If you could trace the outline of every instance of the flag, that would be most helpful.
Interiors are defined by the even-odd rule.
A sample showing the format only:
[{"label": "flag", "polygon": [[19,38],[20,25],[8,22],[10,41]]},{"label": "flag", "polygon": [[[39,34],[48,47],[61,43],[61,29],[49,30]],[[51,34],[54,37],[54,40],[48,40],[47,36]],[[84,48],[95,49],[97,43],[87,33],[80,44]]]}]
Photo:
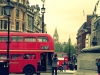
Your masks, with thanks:
[{"label": "flag", "polygon": [[85,16],[85,13],[83,9],[83,16]]}]

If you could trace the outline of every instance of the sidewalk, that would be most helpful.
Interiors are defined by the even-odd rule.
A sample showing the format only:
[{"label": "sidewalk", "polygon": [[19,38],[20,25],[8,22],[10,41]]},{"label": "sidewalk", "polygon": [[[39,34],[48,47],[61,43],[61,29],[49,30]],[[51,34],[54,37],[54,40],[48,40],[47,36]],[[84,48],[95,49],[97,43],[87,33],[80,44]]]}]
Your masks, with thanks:
[{"label": "sidewalk", "polygon": [[71,71],[73,70],[66,70],[66,72],[65,71],[61,72],[59,70],[56,72],[60,73],[68,73],[73,74],[73,73],[77,71],[75,70]]}]

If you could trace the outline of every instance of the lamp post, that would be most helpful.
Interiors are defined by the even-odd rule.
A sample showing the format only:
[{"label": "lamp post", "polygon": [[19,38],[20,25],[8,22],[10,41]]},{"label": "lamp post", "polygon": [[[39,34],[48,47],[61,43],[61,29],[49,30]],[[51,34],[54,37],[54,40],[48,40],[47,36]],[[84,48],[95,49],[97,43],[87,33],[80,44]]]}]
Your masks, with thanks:
[{"label": "lamp post", "polygon": [[[8,5],[4,6],[4,13],[5,11],[8,19],[8,35],[7,48],[7,62],[8,70],[9,70],[9,51],[10,47],[9,49],[10,43],[10,19],[11,13],[14,7],[11,3],[10,0],[7,0],[7,4]],[[8,73],[8,75],[9,75],[9,74]],[[8,72],[9,72],[9,71],[8,71]]]},{"label": "lamp post", "polygon": [[97,45],[97,37],[95,35],[92,40],[92,45],[95,46]]},{"label": "lamp post", "polygon": [[42,18],[42,33],[44,33],[44,15],[45,11],[44,4],[45,0],[41,0],[43,3],[43,7],[41,8]]}]

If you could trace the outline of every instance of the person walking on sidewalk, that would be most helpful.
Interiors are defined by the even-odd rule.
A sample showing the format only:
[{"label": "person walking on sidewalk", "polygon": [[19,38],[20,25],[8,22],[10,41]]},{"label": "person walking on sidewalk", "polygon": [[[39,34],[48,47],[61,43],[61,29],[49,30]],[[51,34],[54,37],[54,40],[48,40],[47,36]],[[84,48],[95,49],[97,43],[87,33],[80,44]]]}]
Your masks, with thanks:
[{"label": "person walking on sidewalk", "polygon": [[57,68],[58,64],[57,63],[58,61],[57,54],[55,54],[52,60],[52,75],[54,75],[54,71],[55,71],[55,75],[57,75]]}]

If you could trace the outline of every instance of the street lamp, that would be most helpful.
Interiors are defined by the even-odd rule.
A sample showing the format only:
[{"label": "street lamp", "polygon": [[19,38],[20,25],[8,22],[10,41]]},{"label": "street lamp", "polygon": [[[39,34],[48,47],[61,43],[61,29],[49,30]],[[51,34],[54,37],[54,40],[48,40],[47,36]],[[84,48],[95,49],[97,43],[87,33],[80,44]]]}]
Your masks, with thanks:
[{"label": "street lamp", "polygon": [[44,4],[45,0],[41,0],[43,3],[43,7],[41,8],[42,18],[42,33],[44,33],[44,15],[45,11]]},{"label": "street lamp", "polygon": [[8,35],[7,48],[7,61],[8,71],[9,69],[9,50],[10,46],[9,48],[10,44],[10,37],[9,39],[10,35],[10,19],[11,13],[14,7],[11,3],[10,0],[8,0],[7,3],[6,7],[5,5],[4,8],[4,13],[5,11],[8,18]]},{"label": "street lamp", "polygon": [[97,38],[98,37],[94,36],[92,41],[92,45],[95,46],[97,45]]}]

